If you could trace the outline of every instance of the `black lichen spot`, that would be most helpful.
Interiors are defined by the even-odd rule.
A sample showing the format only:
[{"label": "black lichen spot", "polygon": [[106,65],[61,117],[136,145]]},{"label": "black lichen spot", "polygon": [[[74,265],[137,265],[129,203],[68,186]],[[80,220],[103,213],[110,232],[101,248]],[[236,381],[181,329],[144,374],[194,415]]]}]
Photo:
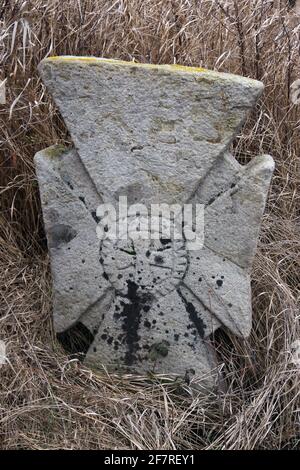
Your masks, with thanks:
[{"label": "black lichen spot", "polygon": [[107,334],[102,334],[101,337],[101,339],[106,340],[107,338]]},{"label": "black lichen spot", "polygon": [[164,238],[160,239],[161,244],[163,245],[167,245],[171,243],[171,239],[162,239]]},{"label": "black lichen spot", "polygon": [[107,280],[108,282],[109,278],[106,272],[103,272],[102,277],[103,275],[103,278]]},{"label": "black lichen spot", "polygon": [[68,186],[71,190],[74,190],[74,187],[70,181],[65,181]]},{"label": "black lichen spot", "polygon": [[146,252],[146,257],[149,258],[151,253],[148,249]]},{"label": "black lichen spot", "polygon": [[138,285],[129,279],[127,282],[128,286],[128,290],[127,297],[130,303],[123,303],[123,310],[121,315],[124,320],[122,325],[125,335],[125,341],[127,346],[127,350],[125,354],[125,363],[129,366],[133,364],[137,357],[136,354],[140,347],[139,342],[140,338],[138,333],[141,317],[141,311],[144,306],[150,304],[152,301],[152,295],[138,292]]},{"label": "black lichen spot", "polygon": [[232,303],[228,303],[228,307],[231,308],[232,307]]},{"label": "black lichen spot", "polygon": [[158,255],[154,258],[155,263],[159,264],[163,264],[164,262],[164,260],[162,256]]},{"label": "black lichen spot", "polygon": [[145,305],[144,307],[143,305],[143,310],[144,312],[148,312],[150,310],[150,306],[149,305]]},{"label": "black lichen spot", "polygon": [[95,211],[91,211],[91,214],[94,220],[97,224],[99,223],[101,219],[96,215],[96,211],[94,210]]},{"label": "black lichen spot", "polygon": [[131,152],[133,152],[137,150],[142,150],[143,148],[143,146],[141,145],[136,145],[135,147],[134,145],[131,149]]},{"label": "black lichen spot", "polygon": [[128,250],[120,248],[120,252],[121,251],[130,255],[135,256],[136,256],[136,250],[135,252],[134,247],[132,250]]},{"label": "black lichen spot", "polygon": [[84,197],[83,196],[79,196],[79,199],[85,206],[87,208],[86,202]]},{"label": "black lichen spot", "polygon": [[146,328],[150,328],[151,327],[151,323],[147,320],[144,321],[144,325]]},{"label": "black lichen spot", "polygon": [[122,274],[118,274],[117,278],[120,279],[122,279],[123,275]]},{"label": "black lichen spot", "polygon": [[179,336],[181,335],[178,334],[174,334],[174,340],[177,341],[179,340]]},{"label": "black lichen spot", "polygon": [[[183,301],[185,305],[186,310],[189,315],[190,320],[192,321],[201,338],[204,338],[204,331],[206,326],[203,321],[200,317],[192,303],[187,301],[187,300],[179,289],[177,289],[177,291]],[[189,329],[189,324],[188,327]]]}]

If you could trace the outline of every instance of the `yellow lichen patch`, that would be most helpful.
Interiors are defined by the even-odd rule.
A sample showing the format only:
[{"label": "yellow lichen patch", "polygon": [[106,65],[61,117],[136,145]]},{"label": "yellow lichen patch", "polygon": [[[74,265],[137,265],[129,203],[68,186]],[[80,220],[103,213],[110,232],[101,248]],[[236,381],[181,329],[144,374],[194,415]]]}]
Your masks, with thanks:
[{"label": "yellow lichen patch", "polygon": [[173,69],[181,71],[194,73],[195,72],[207,72],[208,70],[204,68],[198,67],[186,66],[177,64],[173,64],[169,66],[172,70]]},{"label": "yellow lichen patch", "polygon": [[198,73],[207,72],[208,70],[204,68],[198,67],[193,67],[181,65],[173,64],[164,64],[162,65],[156,64],[140,63],[132,61],[131,62],[127,61],[111,59],[92,57],[63,56],[52,56],[44,60],[49,61],[74,62],[80,62],[100,64],[103,63],[110,63],[116,65],[128,66],[149,69],[165,70],[172,71],[176,71],[190,73]]},{"label": "yellow lichen patch", "polygon": [[57,158],[61,156],[67,149],[68,148],[61,144],[56,144],[43,150],[43,153],[49,158]]}]

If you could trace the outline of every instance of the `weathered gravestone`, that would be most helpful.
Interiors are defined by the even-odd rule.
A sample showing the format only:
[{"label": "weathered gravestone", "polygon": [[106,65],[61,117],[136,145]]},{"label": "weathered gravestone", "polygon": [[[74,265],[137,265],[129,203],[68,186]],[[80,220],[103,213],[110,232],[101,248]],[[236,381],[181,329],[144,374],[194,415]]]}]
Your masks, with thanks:
[{"label": "weathered gravestone", "polygon": [[[249,111],[253,107],[263,88],[262,83],[246,78],[189,67],[148,65],[96,58],[55,57],[42,61],[39,70],[65,121],[74,143],[75,149],[65,149],[55,146],[39,152],[35,157],[52,268],[54,296],[54,327],[61,337],[72,338],[72,334],[80,332],[85,338],[84,354],[86,363],[119,371],[173,373],[183,376],[201,376],[203,385],[212,388],[217,381],[217,362],[208,337],[222,325],[243,338],[249,335],[251,327],[251,305],[250,272],[274,162],[270,156],[258,156],[246,166],[239,165],[230,153],[230,145]],[[120,196],[127,197],[128,204],[140,203],[148,208],[154,203],[204,205],[204,247],[190,250],[186,239],[164,238],[160,232],[149,240],[135,238],[130,228],[126,239],[98,239],[96,229],[102,222],[96,208],[103,203],[110,203],[117,208]]]}]

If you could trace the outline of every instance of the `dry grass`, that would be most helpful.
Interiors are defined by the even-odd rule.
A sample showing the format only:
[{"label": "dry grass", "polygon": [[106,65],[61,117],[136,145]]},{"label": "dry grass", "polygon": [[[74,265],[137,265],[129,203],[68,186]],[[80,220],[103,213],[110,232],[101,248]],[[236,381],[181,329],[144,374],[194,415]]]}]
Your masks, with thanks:
[{"label": "dry grass", "polygon": [[[0,79],[7,76],[7,106],[0,106],[1,205],[0,222],[0,338],[8,343],[9,363],[0,369],[0,447],[6,449],[83,449],[87,448],[188,449],[270,449],[299,447],[299,369],[292,361],[292,343],[299,338],[299,266],[300,258],[299,191],[300,107],[291,104],[289,86],[300,74],[299,29],[295,1],[243,0],[216,1],[208,0],[70,0],[30,1],[2,0],[0,4]],[[95,374],[68,358],[56,341],[51,328],[51,298],[49,267],[33,161],[34,152],[54,143],[69,141],[64,125],[35,70],[42,57],[55,54],[93,55],[158,63],[180,63],[239,73],[263,80],[266,86],[264,96],[234,144],[236,156],[243,164],[259,153],[272,153],[277,163],[253,273],[253,297],[254,319],[252,336],[245,342],[224,332],[219,332],[215,337],[220,363],[227,374],[228,391],[220,396],[194,397],[188,387],[164,378],[155,382],[146,378],[126,376],[122,380],[104,373]]]}]

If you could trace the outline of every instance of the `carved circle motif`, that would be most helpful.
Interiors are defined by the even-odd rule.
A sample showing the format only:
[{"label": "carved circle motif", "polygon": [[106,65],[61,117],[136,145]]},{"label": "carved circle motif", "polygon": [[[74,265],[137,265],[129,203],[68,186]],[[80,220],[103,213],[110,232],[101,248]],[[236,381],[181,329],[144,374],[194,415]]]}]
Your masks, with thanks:
[{"label": "carved circle motif", "polygon": [[117,221],[117,226],[122,228],[116,239],[109,235],[110,231],[107,225],[105,231],[108,235],[101,241],[100,254],[100,260],[103,266],[104,275],[119,293],[126,295],[128,288],[128,283],[134,283],[138,290],[145,293],[150,293],[156,296],[165,295],[173,291],[184,277],[187,268],[188,258],[184,240],[175,238],[171,231],[168,238],[164,235],[166,228],[170,222],[161,217],[155,222],[151,218],[151,233],[148,232],[148,219],[140,215],[140,217],[128,217],[128,223],[123,225]]}]

